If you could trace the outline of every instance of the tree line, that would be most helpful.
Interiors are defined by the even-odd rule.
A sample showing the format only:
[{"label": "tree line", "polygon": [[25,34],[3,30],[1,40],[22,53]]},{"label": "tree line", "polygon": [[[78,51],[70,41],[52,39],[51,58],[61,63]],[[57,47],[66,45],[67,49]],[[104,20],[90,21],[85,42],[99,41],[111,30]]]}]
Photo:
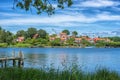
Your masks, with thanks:
[{"label": "tree line", "polygon": [[[36,46],[37,47],[52,46],[82,46],[84,47],[89,46],[104,47],[120,47],[120,37],[106,37],[111,40],[111,42],[99,41],[98,41],[95,43],[91,43],[88,41],[84,39],[82,39],[80,43],[75,43],[75,39],[73,38],[68,39],[65,43],[61,42],[60,38],[56,38],[55,40],[51,41],[49,39],[50,36],[53,37],[57,36],[57,34],[48,35],[50,34],[45,30],[41,29],[37,30],[36,28],[32,27],[28,28],[25,32],[25,30],[20,30],[16,32],[16,34],[11,33],[13,32],[7,31],[4,29],[3,30],[0,26],[0,47],[32,47]],[[79,34],[78,33],[77,31],[73,31],[71,34],[71,36],[77,37],[81,37],[77,35]],[[19,37],[24,37],[24,41],[20,42],[18,42],[15,40]],[[70,35],[70,31],[66,29],[61,32],[68,34],[66,35]],[[38,35],[36,35],[34,39],[34,36],[36,34]]]},{"label": "tree line", "polygon": [[[37,46],[35,45],[40,46],[50,46],[48,45],[56,46],[60,45],[60,39],[58,39],[52,42],[52,40],[50,43],[49,38],[49,33],[46,31],[42,29],[37,30],[36,28],[32,27],[28,28],[25,32],[25,30],[20,30],[15,33],[17,34],[14,34],[11,32],[4,29],[3,30],[1,26],[0,29],[0,47],[5,47],[3,46],[7,47],[5,46],[15,45],[19,47],[20,46]],[[24,41],[20,43],[15,40],[19,37],[24,37],[25,40]],[[61,31],[67,34],[68,35],[70,35],[70,31],[65,29],[66,30]],[[72,35],[77,36],[78,34],[75,30],[74,32],[73,30]],[[35,34],[37,34],[36,39],[33,39],[33,38]],[[56,36],[56,34],[52,34],[51,36]]]}]

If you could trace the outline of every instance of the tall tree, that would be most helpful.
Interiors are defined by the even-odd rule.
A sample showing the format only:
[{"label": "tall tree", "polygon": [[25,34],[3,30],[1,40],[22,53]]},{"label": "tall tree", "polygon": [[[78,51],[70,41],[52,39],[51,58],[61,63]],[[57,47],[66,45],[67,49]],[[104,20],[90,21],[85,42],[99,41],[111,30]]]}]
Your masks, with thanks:
[{"label": "tall tree", "polygon": [[2,28],[0,31],[0,43],[6,43],[10,44],[12,42],[13,38],[13,34],[11,32],[3,30]]},{"label": "tall tree", "polygon": [[78,35],[77,31],[73,31],[72,34],[72,36],[77,36]]},{"label": "tall tree", "polygon": [[6,43],[10,44],[11,42],[12,44],[13,38],[13,34],[11,32],[7,31],[6,34]]},{"label": "tall tree", "polygon": [[1,30],[0,33],[0,42],[2,43],[6,42],[6,34],[5,30]]},{"label": "tall tree", "polygon": [[33,38],[33,36],[37,33],[37,29],[32,27],[30,28],[28,28],[27,33],[27,37],[32,38]]},{"label": "tall tree", "polygon": [[20,31],[17,31],[16,35],[17,37],[22,36],[26,37],[26,33],[27,35],[26,31],[22,30],[18,30]]},{"label": "tall tree", "polygon": [[63,30],[62,32],[67,34],[68,36],[70,34],[69,30],[65,30],[67,29]]},{"label": "tall tree", "polygon": [[41,29],[39,31],[38,29],[38,34],[40,38],[46,38],[47,34],[47,32],[45,30]]}]

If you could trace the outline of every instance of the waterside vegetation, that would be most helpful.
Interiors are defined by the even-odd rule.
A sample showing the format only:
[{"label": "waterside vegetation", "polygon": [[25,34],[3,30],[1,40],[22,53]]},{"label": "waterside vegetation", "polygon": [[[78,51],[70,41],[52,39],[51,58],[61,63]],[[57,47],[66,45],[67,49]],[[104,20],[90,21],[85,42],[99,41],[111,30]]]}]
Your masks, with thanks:
[{"label": "waterside vegetation", "polygon": [[108,70],[106,69],[99,69],[94,72],[83,72],[83,71],[76,68],[62,70],[62,71],[58,69],[56,70],[52,68],[45,70],[41,68],[41,69],[25,68],[0,68],[0,80],[120,80],[120,76],[117,72]]},{"label": "waterside vegetation", "polygon": [[96,37],[92,38],[88,36],[80,36],[79,37],[78,32],[75,31],[71,32],[70,31],[65,29],[66,30],[64,30],[59,34],[58,34],[53,30],[55,33],[56,34],[49,35],[48,32],[42,29],[37,30],[37,29],[32,27],[27,29],[26,31],[24,30],[20,30],[16,32],[18,33],[14,34],[12,32],[8,31],[5,30],[0,27],[0,47],[82,47],[82,48],[91,46],[94,47],[120,47],[120,37]]}]

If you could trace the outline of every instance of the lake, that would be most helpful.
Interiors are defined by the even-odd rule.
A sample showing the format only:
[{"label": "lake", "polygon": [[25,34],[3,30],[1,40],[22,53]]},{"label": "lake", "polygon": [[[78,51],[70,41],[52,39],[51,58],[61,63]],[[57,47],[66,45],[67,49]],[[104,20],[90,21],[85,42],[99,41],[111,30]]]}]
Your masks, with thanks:
[{"label": "lake", "polygon": [[107,68],[111,70],[116,70],[114,71],[120,72],[120,48],[0,48],[0,55],[1,55],[0,57],[5,56],[10,56],[14,50],[15,52],[16,50],[16,55],[17,57],[17,53],[21,50],[23,52],[26,59],[25,58],[25,63],[24,67],[29,67],[38,68],[46,66],[47,67],[51,67],[51,66],[57,69],[58,68],[63,68],[63,66],[69,66],[73,64],[75,64],[81,67],[83,70],[88,71],[94,71],[96,68],[103,67]]}]

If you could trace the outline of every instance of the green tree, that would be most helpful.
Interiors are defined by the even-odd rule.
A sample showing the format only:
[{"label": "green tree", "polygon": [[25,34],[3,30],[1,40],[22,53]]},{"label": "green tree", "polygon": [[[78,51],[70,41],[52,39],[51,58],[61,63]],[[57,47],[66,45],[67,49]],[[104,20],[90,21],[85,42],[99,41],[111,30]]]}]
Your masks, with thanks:
[{"label": "green tree", "polygon": [[65,5],[66,6],[67,4],[68,7],[72,5],[73,4],[72,0],[14,0],[14,4],[13,5],[21,8],[22,9],[26,10],[27,11],[31,10],[32,9],[36,9],[37,13],[38,14],[42,14],[40,13],[45,12],[49,15],[50,15],[54,14],[55,10],[55,6],[53,6],[53,3],[56,3],[58,8],[59,8],[63,9]]},{"label": "green tree", "polygon": [[48,41],[47,39],[41,39],[41,44],[42,44],[46,45]]},{"label": "green tree", "polygon": [[17,37],[22,36],[26,37],[27,34],[26,31],[22,30],[18,30],[20,31],[17,31],[16,35]]},{"label": "green tree", "polygon": [[66,41],[66,42],[69,46],[73,46],[74,44],[75,39],[73,38],[71,38]]},{"label": "green tree", "polygon": [[7,31],[6,34],[6,43],[11,44],[13,40],[13,34],[11,32]]},{"label": "green tree", "polygon": [[8,44],[12,43],[13,38],[13,34],[11,32],[3,30],[2,28],[0,31],[0,43],[8,43]]},{"label": "green tree", "polygon": [[93,44],[88,41],[84,39],[82,39],[80,43],[81,43],[82,47],[91,46],[93,46],[91,45]]},{"label": "green tree", "polygon": [[45,30],[41,29],[39,31],[38,29],[38,34],[40,38],[46,38],[47,34],[47,32]]},{"label": "green tree", "polygon": [[100,40],[96,42],[95,46],[98,47],[105,47],[106,46],[106,42],[102,40]]},{"label": "green tree", "polygon": [[72,34],[72,36],[77,36],[78,35],[77,31],[73,31]]},{"label": "green tree", "polygon": [[1,30],[0,33],[0,43],[2,43],[6,42],[6,36],[7,38],[5,30]]},{"label": "green tree", "polygon": [[120,42],[120,37],[114,36],[116,37],[108,37],[109,39],[115,42]]},{"label": "green tree", "polygon": [[30,28],[28,28],[27,33],[27,37],[32,38],[33,38],[33,36],[37,33],[37,29],[32,27]]},{"label": "green tree", "polygon": [[67,34],[68,36],[70,34],[69,30],[65,30],[67,29],[63,30],[62,32]]},{"label": "green tree", "polygon": [[60,41],[61,43],[60,38],[56,38],[55,40],[50,42],[51,46],[60,46],[61,45]]},{"label": "green tree", "polygon": [[1,32],[2,28],[0,25],[0,30]]}]

